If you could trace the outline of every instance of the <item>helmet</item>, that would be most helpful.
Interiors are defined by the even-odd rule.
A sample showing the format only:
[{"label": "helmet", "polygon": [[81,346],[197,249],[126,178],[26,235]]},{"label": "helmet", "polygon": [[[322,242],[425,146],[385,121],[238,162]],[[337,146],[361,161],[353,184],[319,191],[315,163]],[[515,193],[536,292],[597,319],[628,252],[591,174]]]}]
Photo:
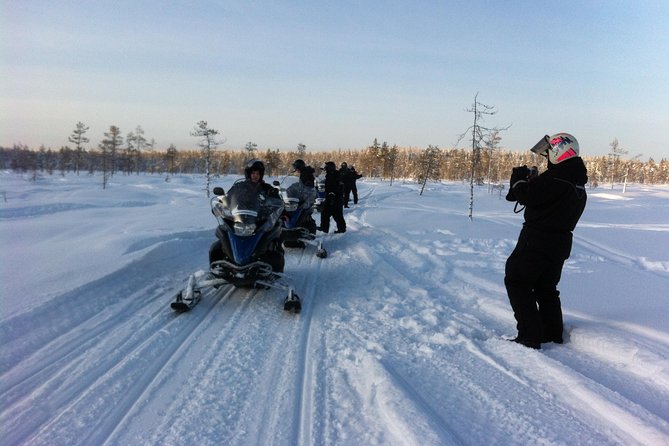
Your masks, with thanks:
[{"label": "helmet", "polygon": [[342,162],[341,164],[341,168],[346,168],[348,166],[346,162]]},{"label": "helmet", "polygon": [[306,167],[306,163],[301,159],[297,159],[292,163],[293,171],[302,170]]},{"label": "helmet", "polygon": [[579,156],[579,145],[575,137],[567,133],[559,133],[549,137],[548,142],[550,146],[548,150],[548,155],[549,161],[553,164],[557,164],[570,158]]},{"label": "helmet", "polygon": [[336,171],[336,165],[333,161],[329,161],[324,164],[324,168],[327,173]]},{"label": "helmet", "polygon": [[245,170],[245,175],[246,179],[250,179],[251,172],[256,171],[260,171],[260,180],[264,177],[265,168],[263,162],[257,159],[251,159],[247,164]]}]

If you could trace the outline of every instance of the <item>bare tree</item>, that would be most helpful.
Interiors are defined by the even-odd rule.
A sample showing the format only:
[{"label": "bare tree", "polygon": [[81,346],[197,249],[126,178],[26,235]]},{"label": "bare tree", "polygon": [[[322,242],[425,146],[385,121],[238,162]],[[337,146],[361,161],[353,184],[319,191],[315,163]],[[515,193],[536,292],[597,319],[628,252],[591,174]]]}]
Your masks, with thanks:
[{"label": "bare tree", "polygon": [[620,162],[620,156],[625,155],[629,152],[628,151],[620,147],[617,138],[613,138],[615,139],[610,143],[611,151],[609,155],[611,162],[610,164],[611,168],[611,189],[613,189],[615,180],[616,177],[620,177],[618,173]]},{"label": "bare tree", "polygon": [[473,218],[474,191],[474,184],[477,180],[476,175],[480,165],[481,155],[481,143],[486,135],[494,130],[480,125],[485,115],[493,115],[497,113],[494,109],[494,106],[489,106],[478,102],[478,93],[477,91],[474,102],[471,108],[466,111],[474,114],[474,123],[464,133],[459,136],[458,143],[471,131],[472,150],[470,168],[470,193],[469,218],[471,221]]},{"label": "bare tree", "polygon": [[197,145],[201,148],[205,163],[205,188],[208,199],[210,196],[210,188],[212,173],[211,168],[213,152],[219,144],[221,144],[225,141],[220,141],[215,137],[220,133],[216,130],[208,127],[207,121],[199,121],[196,125],[190,135],[201,139]]},{"label": "bare tree", "polygon": [[302,143],[298,143],[297,148],[297,154],[298,158],[302,159],[305,157],[306,153],[306,145]]}]

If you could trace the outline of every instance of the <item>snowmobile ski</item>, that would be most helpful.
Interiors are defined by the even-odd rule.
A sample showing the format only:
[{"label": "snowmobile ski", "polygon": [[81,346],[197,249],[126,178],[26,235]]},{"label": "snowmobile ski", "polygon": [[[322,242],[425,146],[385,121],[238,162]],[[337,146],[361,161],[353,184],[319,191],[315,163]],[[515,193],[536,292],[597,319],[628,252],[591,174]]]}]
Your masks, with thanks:
[{"label": "snowmobile ski", "polygon": [[171,303],[171,308],[175,311],[179,313],[190,311],[200,301],[201,295],[201,290],[193,288],[196,279],[193,274],[189,279],[188,284],[185,289],[179,292],[175,297],[175,301]]},{"label": "snowmobile ski", "polygon": [[284,310],[288,312],[300,313],[301,309],[301,302],[299,296],[292,291],[284,300]]},{"label": "snowmobile ski", "polygon": [[197,290],[193,292],[192,297],[188,299],[183,297],[181,292],[177,294],[175,301],[171,303],[171,308],[175,311],[179,313],[190,311],[193,308],[199,303],[201,295],[201,291]]}]

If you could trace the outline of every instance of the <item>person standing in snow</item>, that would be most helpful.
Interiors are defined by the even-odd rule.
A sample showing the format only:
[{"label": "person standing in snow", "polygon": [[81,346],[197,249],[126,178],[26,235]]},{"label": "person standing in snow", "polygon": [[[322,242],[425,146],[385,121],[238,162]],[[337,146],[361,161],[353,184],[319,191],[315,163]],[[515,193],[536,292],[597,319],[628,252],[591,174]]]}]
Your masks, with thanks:
[{"label": "person standing in snow", "polygon": [[329,233],[330,217],[334,219],[337,225],[337,229],[334,233],[342,233],[346,232],[346,223],[343,214],[343,208],[342,185],[339,173],[334,162],[328,160],[322,168],[326,171],[325,182],[325,200],[321,214],[321,223],[319,228],[322,232]]},{"label": "person standing in snow", "polygon": [[[353,197],[353,202],[354,204],[358,204],[358,194],[356,181],[363,176],[357,172],[354,165],[350,167],[351,177],[351,190]],[[347,194],[346,202],[348,202],[348,196]]]},{"label": "person standing in snow", "polygon": [[339,172],[340,176],[343,186],[343,204],[344,208],[349,208],[348,204],[350,199],[350,195],[352,188],[352,175],[350,170],[346,162],[342,162],[340,166]]},{"label": "person standing in snow", "polygon": [[506,262],[504,282],[517,325],[518,335],[513,341],[538,350],[543,342],[563,343],[563,320],[558,288],[564,261],[570,256],[572,244],[572,233],[584,210],[587,199],[585,188],[588,179],[585,165],[579,154],[579,146],[575,137],[566,133],[559,133],[552,136],[545,136],[531,151],[547,158],[548,166],[546,171],[535,177],[527,166],[514,168],[511,176],[509,192],[505,198],[509,201],[515,201],[525,206],[524,221],[516,246]]}]

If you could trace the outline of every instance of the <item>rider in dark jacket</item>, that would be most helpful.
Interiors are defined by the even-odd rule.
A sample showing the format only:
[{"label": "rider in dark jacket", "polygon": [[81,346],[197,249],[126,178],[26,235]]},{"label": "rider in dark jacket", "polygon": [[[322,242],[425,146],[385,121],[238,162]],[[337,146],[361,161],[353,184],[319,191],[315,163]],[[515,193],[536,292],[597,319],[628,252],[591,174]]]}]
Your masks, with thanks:
[{"label": "rider in dark jacket", "polygon": [[570,256],[572,244],[572,233],[584,210],[587,198],[584,186],[587,182],[587,170],[579,154],[579,145],[572,135],[560,133],[546,139],[546,148],[540,153],[548,157],[548,169],[540,175],[533,178],[526,166],[515,168],[511,178],[511,186],[507,199],[525,206],[524,223],[515,248],[507,260],[505,271],[505,285],[517,324],[518,334],[514,341],[537,350],[542,342],[563,343],[563,320],[558,288],[564,261]]},{"label": "rider in dark jacket", "polygon": [[244,171],[246,180],[251,182],[257,185],[258,192],[267,197],[275,198],[280,200],[281,198],[278,189],[267,183],[264,180],[265,167],[263,162],[257,159],[252,159],[247,164]]},{"label": "rider in dark jacket", "polygon": [[293,171],[299,172],[299,181],[303,184],[308,187],[315,187],[315,175],[314,177],[315,170],[313,167],[309,166],[301,159],[297,159],[292,163]]}]

